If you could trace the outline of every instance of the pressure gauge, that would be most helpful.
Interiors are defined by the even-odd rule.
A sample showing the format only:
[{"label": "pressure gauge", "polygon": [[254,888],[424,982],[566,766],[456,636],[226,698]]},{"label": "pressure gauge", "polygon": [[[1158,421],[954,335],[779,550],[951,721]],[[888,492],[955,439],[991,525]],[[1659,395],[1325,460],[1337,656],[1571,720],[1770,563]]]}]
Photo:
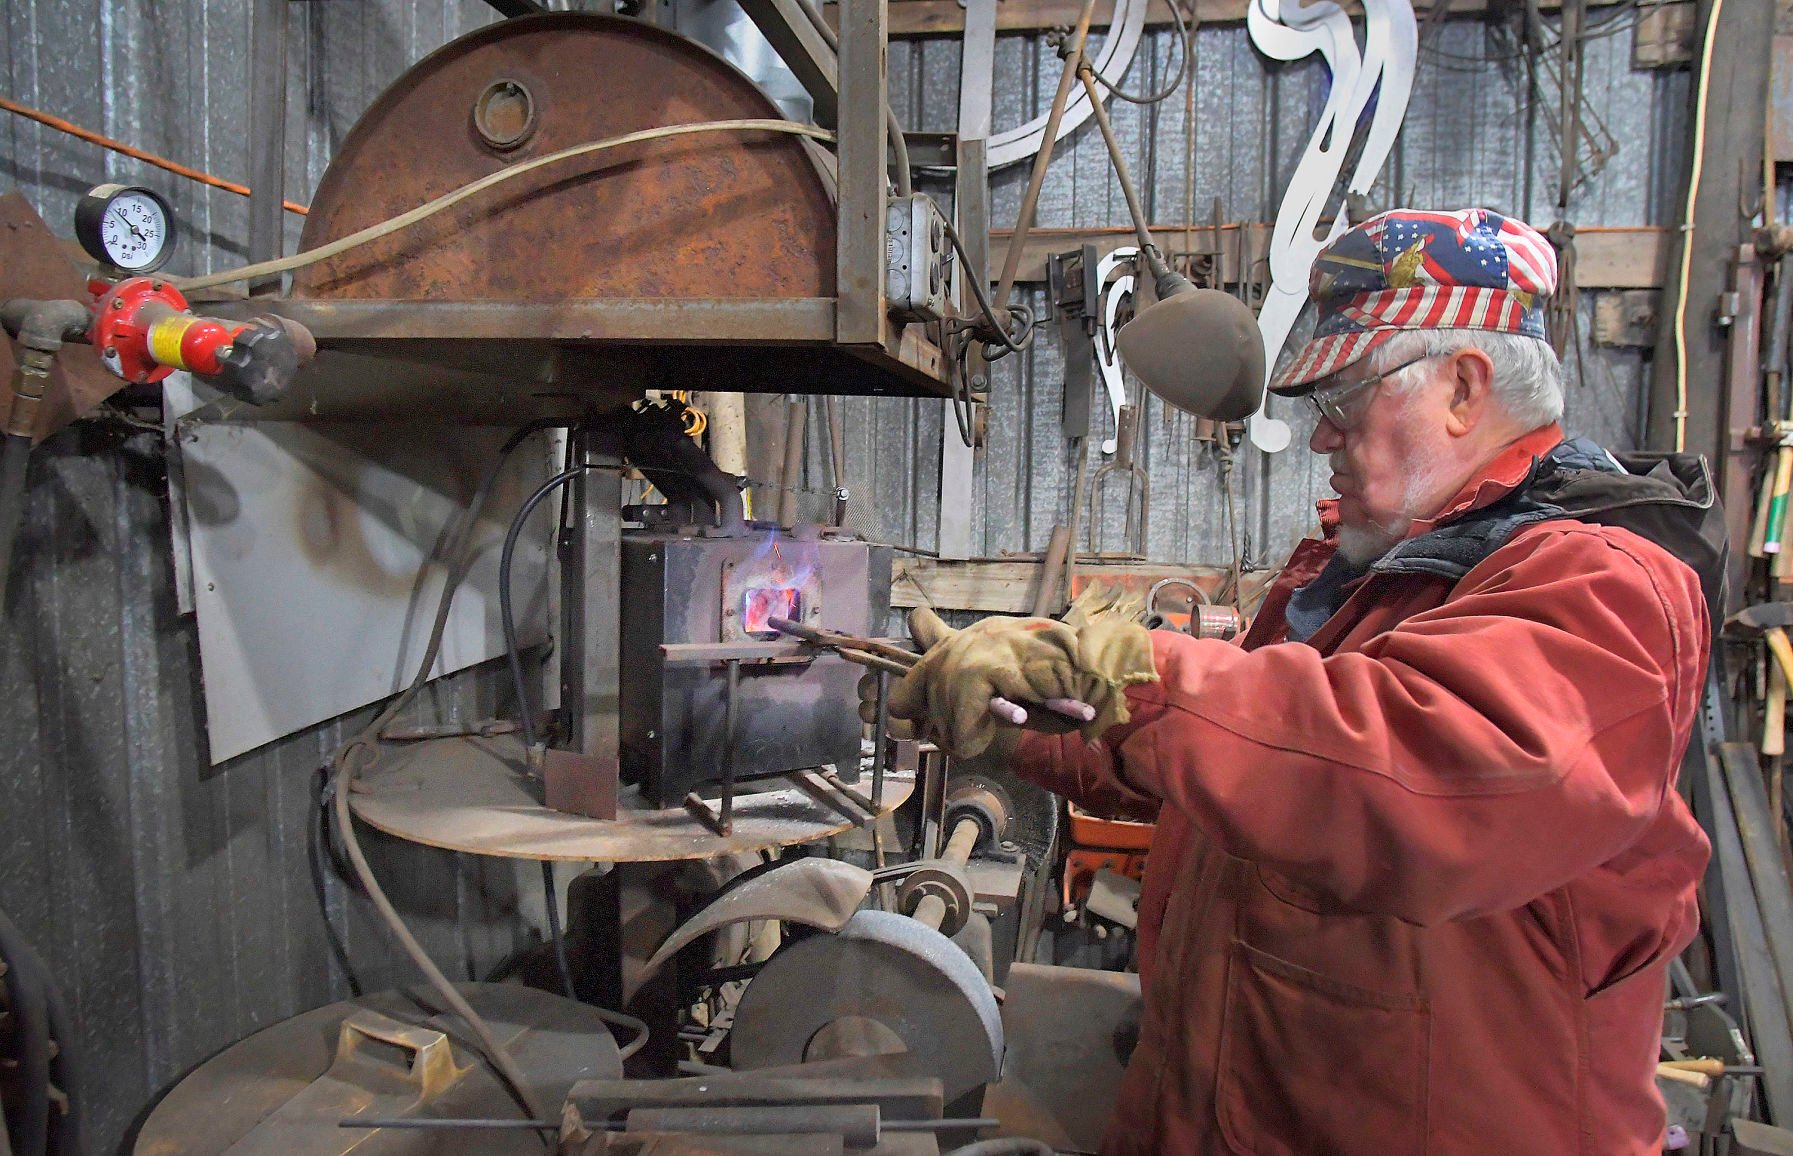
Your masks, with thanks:
[{"label": "pressure gauge", "polygon": [[75,217],[76,238],[87,253],[96,260],[127,273],[142,274],[159,268],[171,255],[173,244],[173,215],[166,200],[148,188],[105,183],[90,190],[77,205]]}]

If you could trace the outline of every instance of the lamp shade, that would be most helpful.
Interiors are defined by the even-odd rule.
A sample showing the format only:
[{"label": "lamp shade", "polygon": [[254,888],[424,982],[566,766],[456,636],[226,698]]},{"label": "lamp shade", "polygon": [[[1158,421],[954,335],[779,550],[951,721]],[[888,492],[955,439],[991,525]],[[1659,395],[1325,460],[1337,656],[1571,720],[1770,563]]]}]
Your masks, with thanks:
[{"label": "lamp shade", "polygon": [[1173,407],[1216,421],[1241,421],[1257,411],[1263,402],[1266,364],[1262,341],[1253,312],[1239,300],[1218,290],[1184,287],[1152,304],[1119,329],[1116,339],[1120,358],[1148,390]]}]

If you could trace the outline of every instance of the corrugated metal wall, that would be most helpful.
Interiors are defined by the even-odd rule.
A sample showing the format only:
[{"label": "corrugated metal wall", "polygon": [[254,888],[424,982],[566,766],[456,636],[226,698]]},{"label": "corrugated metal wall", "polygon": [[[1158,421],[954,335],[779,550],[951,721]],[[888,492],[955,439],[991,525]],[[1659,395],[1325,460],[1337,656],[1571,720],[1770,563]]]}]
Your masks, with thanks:
[{"label": "corrugated metal wall", "polygon": [[[319,889],[317,776],[352,720],[319,728],[214,769],[206,764],[193,627],[172,609],[160,450],[154,436],[90,424],[54,438],[35,458],[19,579],[4,615],[0,684],[10,705],[0,729],[0,902],[51,960],[79,1021],[103,1151],[153,1096],[198,1060],[254,1029],[349,992],[343,957],[370,988],[411,978],[377,929],[340,884]],[[229,178],[247,172],[248,4],[241,0],[12,0],[0,10],[5,95]],[[1209,224],[1216,196],[1228,221],[1267,221],[1326,91],[1320,64],[1267,65],[1238,24],[1199,30],[1192,119],[1181,95],[1149,109],[1117,103],[1111,111],[1158,224]],[[1548,107],[1528,129],[1523,73],[1477,22],[1450,22],[1423,58],[1406,127],[1377,200],[1439,206],[1490,203],[1547,223],[1555,217]],[[478,0],[370,0],[292,5],[289,196],[305,199],[360,110],[411,61],[492,17]],[[1063,364],[1050,328],[1031,351],[996,367],[991,432],[973,497],[976,550],[988,554],[1042,547],[1052,524],[1067,519],[1074,465],[1058,429]],[[1587,89],[1620,150],[1568,210],[1578,225],[1656,225],[1669,217],[1685,150],[1686,74],[1632,71],[1628,33],[1589,43]],[[0,183],[18,186],[53,226],[65,231],[76,196],[99,179],[140,180],[170,192],[184,227],[189,272],[243,260],[246,205],[10,116],[0,122]],[[473,976],[528,939],[512,868],[375,839],[377,867],[450,974]],[[894,542],[934,544],[941,403],[888,400],[847,403],[849,481],[859,520]],[[1142,454],[1152,476],[1151,556],[1216,562],[1228,557],[1215,458],[1193,444],[1189,420],[1148,403]],[[1325,479],[1299,448],[1309,425],[1295,412],[1297,449],[1274,458],[1242,455],[1243,522],[1255,561],[1279,556],[1305,528]],[[1595,350],[1570,370],[1569,425],[1618,447],[1636,444],[1644,366],[1635,352]],[[1060,149],[1040,204],[1042,227],[1124,225],[1125,209],[1091,125]],[[893,44],[892,98],[911,129],[954,129],[959,51],[954,40]],[[1044,111],[1060,65],[1044,36],[1003,35],[997,44],[997,128]],[[475,670],[443,685],[418,712],[492,714],[499,695],[491,671]],[[1174,63],[1174,34],[1148,34],[1149,59],[1127,81],[1135,92],[1156,87]],[[1012,224],[1027,175],[1023,165],[995,177],[994,222]],[[825,479],[820,426],[812,426],[811,478]]]},{"label": "corrugated metal wall", "polygon": [[[1111,117],[1155,225],[1211,225],[1217,197],[1225,222],[1270,221],[1327,93],[1328,74],[1318,58],[1283,66],[1258,56],[1240,24],[1198,30],[1192,117],[1181,93],[1154,107],[1110,101]],[[1377,206],[1498,207],[1545,226],[1555,219],[1554,91],[1528,124],[1525,75],[1506,44],[1478,21],[1452,21],[1423,50],[1403,133],[1372,199]],[[974,553],[1041,550],[1054,524],[1068,520],[1076,464],[1057,427],[1064,375],[1055,332],[1047,330],[1032,351],[994,367],[990,446],[982,453],[973,510]],[[1601,173],[1577,192],[1566,216],[1579,226],[1657,225],[1671,218],[1684,162],[1687,73],[1632,70],[1629,31],[1589,41],[1584,89],[1619,147]],[[890,540],[932,547],[939,506],[932,472],[945,410],[938,403],[871,400],[850,403],[849,458],[854,484],[870,496],[863,516]],[[1147,398],[1140,453],[1151,474],[1150,557],[1217,563],[1230,558],[1219,496],[1218,460],[1192,439],[1192,422]],[[1313,424],[1302,405],[1272,410],[1295,425],[1295,447],[1282,455],[1241,454],[1241,525],[1254,561],[1278,559],[1311,527],[1313,501],[1328,495],[1326,471],[1302,448]],[[1036,224],[1047,229],[1125,226],[1130,222],[1099,136],[1090,124],[1060,146],[1042,190]],[[1580,366],[1569,360],[1568,420],[1571,428],[1622,449],[1637,444],[1644,368],[1637,352],[1593,348]],[[893,43],[889,66],[893,104],[911,129],[951,132],[956,126],[960,49],[954,40]],[[1061,61],[1044,35],[1013,35],[998,38],[995,122],[998,131],[1045,112],[1056,86]],[[1176,33],[1166,28],[1148,33],[1126,87],[1135,92],[1157,91],[1177,64]],[[994,175],[992,219],[998,229],[1014,224],[1029,168],[1019,164]],[[1119,499],[1109,504],[1103,548],[1120,548]],[[1584,339],[1591,331],[1592,296],[1582,300]],[[1035,291],[1029,303],[1045,317],[1044,293]],[[1533,156],[1527,196],[1528,138]]]},{"label": "corrugated metal wall", "polygon": [[[0,683],[9,705],[0,720],[0,904],[50,961],[79,1025],[96,1152],[110,1151],[152,1098],[199,1061],[261,1026],[350,994],[349,968],[368,991],[416,979],[365,906],[328,871],[319,840],[319,770],[365,716],[314,729],[213,769],[206,757],[194,625],[174,612],[160,438],[87,423],[48,441],[33,458],[28,516],[0,644]],[[248,4],[240,0],[172,4],[143,0],[25,0],[0,6],[1,91],[19,101],[231,179],[247,172]],[[477,0],[292,5],[289,195],[303,202],[358,112],[404,68],[445,41],[493,18]],[[508,862],[454,855],[369,835],[367,850],[397,903],[450,976],[474,978],[532,938],[517,910],[541,903]],[[19,186],[55,230],[67,234],[75,197],[98,180],[142,181],[168,193],[184,226],[182,266],[193,272],[243,261],[247,204],[8,115],[0,124],[0,184]],[[490,717],[498,679],[476,670],[441,684],[416,713]]]}]

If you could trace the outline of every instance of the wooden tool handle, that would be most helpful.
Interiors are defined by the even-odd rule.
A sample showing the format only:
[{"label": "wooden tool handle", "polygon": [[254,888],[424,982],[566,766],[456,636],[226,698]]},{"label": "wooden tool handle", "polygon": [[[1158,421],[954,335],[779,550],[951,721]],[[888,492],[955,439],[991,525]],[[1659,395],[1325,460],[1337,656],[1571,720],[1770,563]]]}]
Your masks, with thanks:
[{"label": "wooden tool handle", "polygon": [[1659,1063],[1656,1072],[1657,1078],[1686,1084],[1704,1090],[1710,1086],[1711,1078],[1704,1073],[1686,1070]]}]

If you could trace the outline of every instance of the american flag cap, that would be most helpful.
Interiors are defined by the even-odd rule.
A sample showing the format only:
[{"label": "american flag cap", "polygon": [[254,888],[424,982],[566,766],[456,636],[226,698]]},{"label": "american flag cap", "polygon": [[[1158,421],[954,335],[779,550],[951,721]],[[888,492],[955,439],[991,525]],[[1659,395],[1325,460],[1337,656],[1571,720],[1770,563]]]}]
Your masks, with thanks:
[{"label": "american flag cap", "polygon": [[1399,209],[1378,215],[1346,231],[1314,259],[1308,291],[1320,314],[1313,336],[1269,388],[1280,394],[1303,394],[1318,381],[1352,364],[1403,330],[1476,329],[1546,338],[1545,303],[1558,284],[1555,251],[1547,239],[1531,226],[1488,209],[1474,208],[1449,213]]}]

